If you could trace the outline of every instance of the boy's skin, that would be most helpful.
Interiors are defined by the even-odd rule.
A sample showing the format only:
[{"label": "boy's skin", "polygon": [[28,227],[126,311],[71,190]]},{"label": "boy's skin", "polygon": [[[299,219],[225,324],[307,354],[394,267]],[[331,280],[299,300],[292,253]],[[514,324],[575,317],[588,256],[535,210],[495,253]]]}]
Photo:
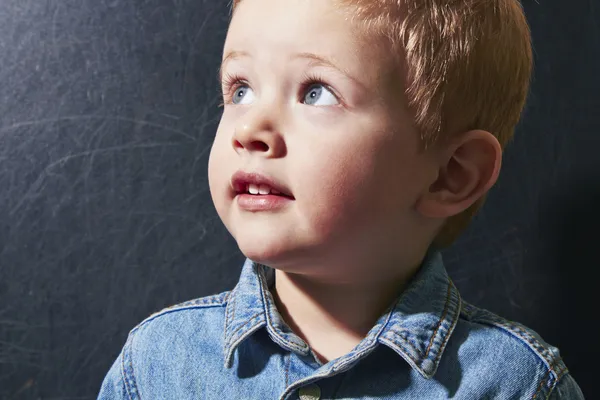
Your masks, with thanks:
[{"label": "boy's skin", "polygon": [[[363,37],[361,30],[333,0],[243,0],[235,10],[224,46],[223,78],[238,77],[232,88],[225,86],[224,111],[208,162],[210,188],[217,212],[247,258],[277,269],[273,293],[278,309],[289,326],[309,344],[323,362],[345,355],[358,344],[415,273],[445,219],[467,209],[497,181],[503,150],[493,134],[479,130],[457,133],[452,140],[423,151],[403,95],[403,73],[386,43],[376,37]],[[261,174],[274,180],[293,198],[269,204],[269,196],[248,197],[237,194],[231,177],[238,171]],[[306,80],[306,75],[318,77],[321,84]],[[324,65],[318,58],[330,60],[336,67]]]}]

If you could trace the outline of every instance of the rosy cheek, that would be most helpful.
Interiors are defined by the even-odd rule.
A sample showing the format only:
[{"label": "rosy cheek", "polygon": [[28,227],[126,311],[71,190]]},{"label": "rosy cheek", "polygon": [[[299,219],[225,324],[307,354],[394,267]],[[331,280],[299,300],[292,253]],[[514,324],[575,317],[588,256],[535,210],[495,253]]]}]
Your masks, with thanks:
[{"label": "rosy cheek", "polygon": [[360,175],[364,172],[357,164],[352,165],[348,160],[336,159],[330,155],[324,159],[333,161],[314,170],[312,184],[308,187],[308,175],[305,175],[306,188],[310,188],[310,192],[306,190],[303,205],[307,212],[308,222],[312,230],[320,236],[328,236],[342,234],[359,218],[364,206],[366,193],[362,191],[361,181],[365,181],[365,177]]}]

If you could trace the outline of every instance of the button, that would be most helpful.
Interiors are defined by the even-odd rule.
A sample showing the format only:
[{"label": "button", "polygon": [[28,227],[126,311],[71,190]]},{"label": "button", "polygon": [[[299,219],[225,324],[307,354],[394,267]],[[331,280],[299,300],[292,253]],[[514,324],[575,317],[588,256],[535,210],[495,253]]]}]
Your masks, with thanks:
[{"label": "button", "polygon": [[319,387],[315,384],[311,384],[311,385],[304,387],[300,388],[299,392],[300,400],[319,400],[321,396],[321,391]]}]

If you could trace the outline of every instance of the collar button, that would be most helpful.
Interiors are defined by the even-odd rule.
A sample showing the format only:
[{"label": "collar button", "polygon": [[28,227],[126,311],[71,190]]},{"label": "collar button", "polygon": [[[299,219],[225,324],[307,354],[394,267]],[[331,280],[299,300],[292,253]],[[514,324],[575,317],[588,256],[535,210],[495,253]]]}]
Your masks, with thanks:
[{"label": "collar button", "polygon": [[321,396],[321,391],[319,387],[315,384],[311,384],[311,385],[304,387],[300,388],[299,393],[300,400],[320,400]]}]

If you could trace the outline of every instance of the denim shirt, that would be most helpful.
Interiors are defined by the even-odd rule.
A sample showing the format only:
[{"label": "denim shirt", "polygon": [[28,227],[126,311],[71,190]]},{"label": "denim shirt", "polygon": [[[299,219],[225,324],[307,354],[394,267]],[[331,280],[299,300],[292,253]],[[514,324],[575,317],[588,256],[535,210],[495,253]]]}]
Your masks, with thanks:
[{"label": "denim shirt", "polygon": [[583,395],[561,359],[558,349],[547,344],[534,331],[465,302],[448,276],[439,253],[430,252],[407,288],[378,320],[364,339],[350,353],[325,363],[320,362],[308,345],[287,326],[276,308],[270,289],[274,283],[274,273],[272,269],[248,260],[244,264],[239,283],[232,291],[179,304],[152,315],[132,330],[121,352],[104,379],[98,399],[233,399],[299,399],[303,400],[340,399],[583,399]]}]

